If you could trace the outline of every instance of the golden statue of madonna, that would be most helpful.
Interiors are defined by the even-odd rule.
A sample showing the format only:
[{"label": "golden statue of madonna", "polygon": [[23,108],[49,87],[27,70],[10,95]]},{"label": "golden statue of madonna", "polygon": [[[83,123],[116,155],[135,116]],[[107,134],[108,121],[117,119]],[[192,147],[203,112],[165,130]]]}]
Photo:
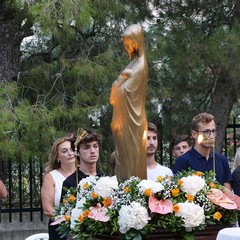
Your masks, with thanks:
[{"label": "golden statue of madonna", "polygon": [[147,121],[145,107],[147,82],[148,78],[148,69],[144,44],[144,39],[142,29],[137,23],[126,28],[123,35],[123,40],[124,46],[130,57],[130,62],[113,83],[112,86],[110,98],[110,103],[113,107],[113,115],[111,125],[112,132],[115,143],[115,152],[116,156],[115,171],[118,178],[125,180],[133,176],[137,176],[143,179],[146,179],[146,158],[147,136]]}]

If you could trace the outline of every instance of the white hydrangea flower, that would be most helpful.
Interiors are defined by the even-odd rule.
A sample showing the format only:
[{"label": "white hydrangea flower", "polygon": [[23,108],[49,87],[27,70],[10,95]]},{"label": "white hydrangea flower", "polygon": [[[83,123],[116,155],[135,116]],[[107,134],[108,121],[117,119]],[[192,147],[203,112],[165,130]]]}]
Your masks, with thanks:
[{"label": "white hydrangea flower", "polygon": [[145,180],[141,180],[141,182],[137,185],[139,189],[139,190],[143,195],[144,193],[147,189],[151,189],[153,193],[155,193],[163,190],[164,188],[164,186],[159,182],[158,182],[151,180],[147,180],[143,179]]},{"label": "white hydrangea flower", "polygon": [[183,182],[182,187],[181,185],[181,190],[187,193],[187,194],[191,194],[191,195],[195,196],[197,192],[198,192],[206,186],[205,180],[201,177],[196,175],[192,176],[189,176],[181,178],[181,179]]},{"label": "white hydrangea flower", "polygon": [[103,177],[99,178],[99,179],[94,187],[94,192],[96,193],[100,196],[104,198],[109,197],[114,193],[114,189],[118,189],[118,184],[117,177],[115,176],[111,177],[107,176],[105,177]]},{"label": "white hydrangea flower", "polygon": [[76,221],[79,217],[79,216],[83,214],[83,210],[79,208],[74,208],[73,210],[72,208],[71,215],[71,223],[70,228],[73,229],[74,229],[74,228],[76,224],[75,219]]},{"label": "white hydrangea flower", "polygon": [[205,220],[204,209],[198,205],[191,202],[186,202],[184,203],[180,203],[176,204],[179,206],[179,211],[175,213],[176,216],[180,216],[184,219],[184,223],[183,225],[186,229],[186,231],[192,231],[192,228],[197,227],[205,222]]},{"label": "white hydrangea flower", "polygon": [[84,197],[79,200],[77,200],[75,207],[78,208],[83,208],[83,206],[86,202],[86,198]]},{"label": "white hydrangea flower", "polygon": [[97,177],[95,176],[88,176],[88,177],[81,179],[81,180],[78,185],[79,186],[82,188],[83,188],[84,184],[88,183],[89,186],[94,185],[95,185],[97,181]]},{"label": "white hydrangea flower", "polygon": [[71,214],[71,223],[70,228],[72,229],[74,228],[76,224],[75,220],[78,220],[79,216],[83,214],[84,210],[83,212],[82,208],[84,204],[85,202],[86,204],[86,200],[87,199],[83,198],[75,203],[77,204],[76,205],[74,209],[72,209]]},{"label": "white hydrangea flower", "polygon": [[140,203],[134,201],[129,205],[123,205],[120,210],[119,212],[118,221],[119,227],[119,231],[124,234],[132,228],[137,229],[135,230],[140,230],[144,228],[147,225],[150,218],[148,215],[148,213],[147,208],[143,207]]}]

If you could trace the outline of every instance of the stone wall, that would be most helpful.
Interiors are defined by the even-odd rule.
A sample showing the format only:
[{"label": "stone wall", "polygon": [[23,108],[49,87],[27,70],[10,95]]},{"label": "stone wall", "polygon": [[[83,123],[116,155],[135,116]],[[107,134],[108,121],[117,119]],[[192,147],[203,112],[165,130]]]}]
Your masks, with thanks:
[{"label": "stone wall", "polygon": [[22,216],[22,222],[20,222],[20,218],[19,213],[13,213],[12,216],[12,221],[10,224],[9,219],[9,214],[7,213],[1,213],[0,234],[0,240],[24,240],[29,236],[36,233],[40,233],[47,232],[48,217],[47,219],[45,216],[42,222],[41,219],[40,212],[36,212],[34,213],[33,214],[33,221],[30,221],[30,213],[23,213]]}]

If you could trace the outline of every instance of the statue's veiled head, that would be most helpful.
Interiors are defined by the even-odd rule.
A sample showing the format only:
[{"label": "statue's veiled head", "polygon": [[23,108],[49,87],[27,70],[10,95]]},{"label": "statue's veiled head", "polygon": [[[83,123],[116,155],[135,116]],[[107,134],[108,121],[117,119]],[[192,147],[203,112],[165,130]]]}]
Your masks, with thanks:
[{"label": "statue's veiled head", "polygon": [[140,25],[138,24],[134,24],[127,27],[123,34],[123,39],[124,45],[130,57],[135,53],[138,53],[139,55],[139,51],[143,50],[144,46],[144,41],[142,29]]}]

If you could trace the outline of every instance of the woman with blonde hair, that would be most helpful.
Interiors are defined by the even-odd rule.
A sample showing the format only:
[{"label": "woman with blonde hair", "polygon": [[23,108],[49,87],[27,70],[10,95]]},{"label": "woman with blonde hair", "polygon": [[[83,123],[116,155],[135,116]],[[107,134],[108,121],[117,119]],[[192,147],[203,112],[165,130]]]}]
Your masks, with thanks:
[{"label": "woman with blonde hair", "polygon": [[55,240],[62,239],[58,233],[57,233],[56,229],[58,225],[51,226],[52,218],[56,215],[54,214],[55,210],[54,207],[58,207],[60,203],[61,194],[63,181],[70,175],[75,171],[75,167],[76,159],[73,150],[71,146],[71,137],[63,137],[56,140],[53,144],[50,151],[49,158],[48,162],[46,163],[44,171],[45,173],[41,190],[41,195],[42,203],[44,214],[50,218],[49,221],[48,228],[49,236],[49,240]]}]

